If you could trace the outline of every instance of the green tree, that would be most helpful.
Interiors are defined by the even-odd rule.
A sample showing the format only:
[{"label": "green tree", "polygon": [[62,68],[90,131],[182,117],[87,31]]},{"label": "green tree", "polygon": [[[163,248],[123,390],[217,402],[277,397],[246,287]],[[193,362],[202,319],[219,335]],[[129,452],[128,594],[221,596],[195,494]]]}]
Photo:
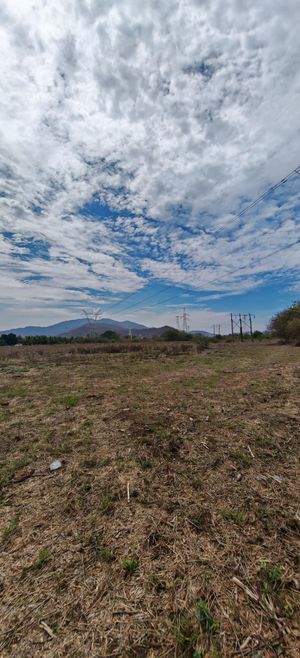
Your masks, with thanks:
[{"label": "green tree", "polygon": [[120,340],[120,336],[114,331],[112,330],[108,330],[101,334],[101,339],[103,339],[109,341],[116,341]]},{"label": "green tree", "polygon": [[161,339],[165,341],[186,341],[193,340],[193,335],[182,331],[180,331],[174,328],[171,328],[167,330],[162,334],[161,335]]},{"label": "green tree", "polygon": [[17,344],[18,340],[17,335],[13,333],[8,333],[10,334],[2,334],[1,339],[2,346],[3,345],[10,345],[12,346]]},{"label": "green tree", "polygon": [[270,322],[268,328],[271,334],[286,342],[295,342],[300,345],[300,301],[295,301],[291,306],[275,315]]}]

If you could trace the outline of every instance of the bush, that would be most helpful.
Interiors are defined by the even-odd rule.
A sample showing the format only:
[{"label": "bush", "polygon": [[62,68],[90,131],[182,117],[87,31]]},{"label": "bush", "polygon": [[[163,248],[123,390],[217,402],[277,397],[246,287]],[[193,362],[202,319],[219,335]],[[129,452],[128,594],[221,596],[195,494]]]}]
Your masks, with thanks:
[{"label": "bush", "polygon": [[298,345],[300,345],[300,319],[294,318],[294,319],[289,321],[287,325],[287,332],[288,340],[295,342]]},{"label": "bush", "polygon": [[193,335],[183,331],[180,331],[174,328],[171,328],[166,331],[160,336],[161,340],[166,341],[186,341],[193,340]]},{"label": "bush", "polygon": [[270,321],[268,329],[271,334],[279,338],[285,342],[296,342],[296,344],[300,344],[300,301],[296,301],[291,306],[275,315]]},{"label": "bush", "polygon": [[258,330],[257,330],[253,332],[252,337],[253,339],[258,340],[262,340],[264,337],[264,333]]},{"label": "bush", "polygon": [[120,340],[120,336],[114,331],[112,330],[108,330],[101,334],[101,339],[108,341],[118,341]]},{"label": "bush", "polygon": [[10,334],[2,334],[0,339],[0,343],[1,345],[5,345],[12,346],[17,344],[18,340],[17,336],[13,333],[8,333]]}]

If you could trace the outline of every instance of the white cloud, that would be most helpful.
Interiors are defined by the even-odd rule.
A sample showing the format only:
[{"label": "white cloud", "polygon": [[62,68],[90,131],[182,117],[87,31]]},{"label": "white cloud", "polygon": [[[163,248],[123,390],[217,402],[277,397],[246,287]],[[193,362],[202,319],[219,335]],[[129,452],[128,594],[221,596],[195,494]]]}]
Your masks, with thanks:
[{"label": "white cloud", "polygon": [[[8,232],[0,245],[4,275],[0,284],[0,300],[7,299],[7,285],[16,303],[59,298],[68,307],[70,297],[91,301],[90,291],[115,293],[134,292],[143,286],[148,275],[173,283],[214,291],[220,290],[219,277],[225,292],[247,290],[260,284],[269,271],[299,270],[299,245],[263,261],[266,254],[300,237],[296,192],[300,181],[289,183],[258,212],[247,213],[239,223],[231,213],[299,164],[300,132],[299,96],[300,86],[300,43],[299,39],[300,3],[296,0],[168,0],[164,2],[129,0],[64,0],[3,0],[0,9],[0,190],[3,194],[0,230]],[[98,221],[80,214],[78,210],[95,196],[119,211],[114,221]],[[27,261],[29,239],[40,240],[48,251],[48,260],[35,251]],[[200,227],[219,232],[217,238],[201,232]],[[190,238],[178,227],[183,224],[194,232]],[[135,212],[136,218],[126,216],[124,210]],[[36,274],[48,279],[31,279]]]}]

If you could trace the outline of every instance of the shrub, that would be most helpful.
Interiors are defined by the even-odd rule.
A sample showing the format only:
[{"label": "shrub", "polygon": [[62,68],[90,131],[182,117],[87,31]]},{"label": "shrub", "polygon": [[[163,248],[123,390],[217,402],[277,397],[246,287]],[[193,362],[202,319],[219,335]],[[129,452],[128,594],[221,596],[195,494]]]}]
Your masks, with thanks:
[{"label": "shrub", "polygon": [[101,334],[101,339],[108,341],[116,341],[120,340],[120,336],[115,331],[111,330],[108,330]]},{"label": "shrub", "polygon": [[180,331],[174,328],[170,328],[163,333],[160,338],[165,341],[186,341],[193,340],[193,335],[183,331]]},{"label": "shrub", "polygon": [[289,341],[293,341],[294,342],[298,345],[300,345],[300,316],[299,319],[295,318],[291,320],[287,323],[287,336]]},{"label": "shrub", "polygon": [[268,327],[270,333],[286,342],[295,342],[300,345],[300,301],[296,301],[291,306],[275,315],[271,320]]}]

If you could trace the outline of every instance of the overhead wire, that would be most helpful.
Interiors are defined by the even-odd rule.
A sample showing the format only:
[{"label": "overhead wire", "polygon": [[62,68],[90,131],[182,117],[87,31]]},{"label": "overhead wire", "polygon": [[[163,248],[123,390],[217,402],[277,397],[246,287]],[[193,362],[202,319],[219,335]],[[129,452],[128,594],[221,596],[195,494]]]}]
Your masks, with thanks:
[{"label": "overhead wire", "polygon": [[[259,263],[276,254],[280,252],[290,248],[296,245],[296,244],[300,244],[300,237],[297,240],[287,245],[283,246],[256,260],[255,264]],[[210,285],[213,283],[217,283],[221,280],[235,273],[235,269],[231,271],[212,280],[207,281],[205,285]],[[169,302],[178,297],[178,291],[177,294],[162,300],[158,304],[154,303],[149,305],[149,307],[156,306]],[[239,268],[239,272],[250,267],[254,263],[250,263]],[[149,308],[148,307],[140,307],[143,308]]]},{"label": "overhead wire", "polygon": [[[233,222],[242,217],[250,210],[287,182],[291,178],[296,174],[300,175],[300,163],[284,177],[256,198],[238,213],[231,213],[234,214]],[[123,312],[129,310],[138,306],[145,301],[151,300],[153,297],[157,297],[164,293],[164,290],[157,292],[145,297],[141,300],[124,308],[120,309]],[[116,306],[125,302],[130,298],[138,293],[138,291],[132,293],[125,299],[115,303],[109,307],[109,311]],[[222,225],[217,228],[216,232],[212,232],[213,235],[217,235],[223,228],[228,230],[228,226]],[[274,254],[267,255],[260,260],[263,260]],[[166,300],[163,300],[159,303],[164,303],[170,299],[168,297]],[[244,269],[249,266],[245,266],[239,269]],[[209,284],[215,282],[213,279]],[[300,241],[296,241],[295,245]],[[154,306],[155,304],[149,306]]]}]

